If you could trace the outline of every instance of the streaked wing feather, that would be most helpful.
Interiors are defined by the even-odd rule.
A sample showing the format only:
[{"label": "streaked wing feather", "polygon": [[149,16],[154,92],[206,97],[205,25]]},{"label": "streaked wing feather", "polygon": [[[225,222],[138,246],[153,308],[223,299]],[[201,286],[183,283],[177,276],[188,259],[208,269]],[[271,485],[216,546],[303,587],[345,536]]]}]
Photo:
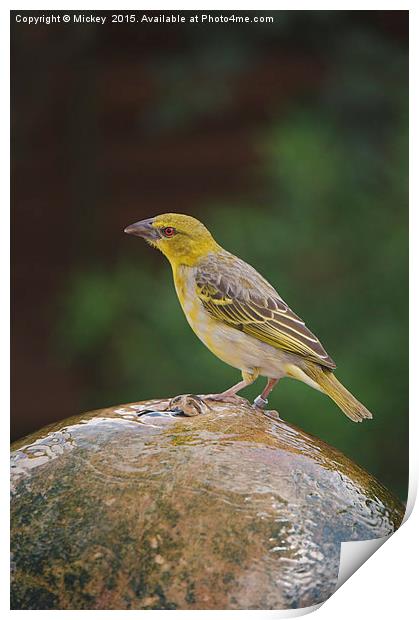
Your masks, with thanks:
[{"label": "streaked wing feather", "polygon": [[271,345],[282,350],[300,355],[329,368],[336,368],[335,364],[314,334],[306,327],[304,323],[286,304],[271,285],[248,264],[227,252],[212,255],[197,267],[196,277],[197,293],[207,311],[216,319]]}]

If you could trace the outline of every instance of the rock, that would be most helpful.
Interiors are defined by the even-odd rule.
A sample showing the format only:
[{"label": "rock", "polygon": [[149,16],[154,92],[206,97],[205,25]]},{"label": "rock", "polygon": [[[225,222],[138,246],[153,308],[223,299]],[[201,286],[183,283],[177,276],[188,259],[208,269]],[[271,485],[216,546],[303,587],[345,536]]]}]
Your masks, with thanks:
[{"label": "rock", "polygon": [[169,401],[154,401],[95,411],[46,428],[14,444],[12,456],[12,609],[283,609],[303,607],[322,602],[332,594],[337,580],[341,541],[373,539],[390,534],[400,525],[405,508],[379,482],[336,450],[278,418],[275,412],[259,413],[246,404],[232,405],[207,401],[204,407],[177,400],[175,409],[185,405],[189,417],[167,411]]}]

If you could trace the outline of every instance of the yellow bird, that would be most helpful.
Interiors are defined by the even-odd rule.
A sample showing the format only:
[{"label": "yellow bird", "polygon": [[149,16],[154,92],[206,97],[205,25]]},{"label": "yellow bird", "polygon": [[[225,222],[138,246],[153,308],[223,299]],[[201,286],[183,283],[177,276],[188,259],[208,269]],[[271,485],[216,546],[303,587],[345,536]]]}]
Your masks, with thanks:
[{"label": "yellow bird", "polygon": [[297,379],[328,395],[352,421],[358,422],[373,416],[337,379],[333,373],[336,365],[317,338],[288,306],[273,287],[250,265],[222,248],[199,220],[186,215],[170,213],[137,222],[124,229],[126,233],[141,237],[164,254],[171,264],[177,295],[188,322],[199,339],[221,360],[241,371],[243,380],[221,393],[208,395],[210,399],[231,402],[238,400],[237,393],[261,376],[268,378],[266,386],[253,403],[257,408],[267,407],[268,396],[280,379],[285,376]]}]

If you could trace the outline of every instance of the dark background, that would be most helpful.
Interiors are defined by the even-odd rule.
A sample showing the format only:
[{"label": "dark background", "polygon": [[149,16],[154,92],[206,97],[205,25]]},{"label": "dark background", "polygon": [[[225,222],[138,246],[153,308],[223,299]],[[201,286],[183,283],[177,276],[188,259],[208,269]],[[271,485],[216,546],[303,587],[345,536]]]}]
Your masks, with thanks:
[{"label": "dark background", "polygon": [[[215,358],[190,331],[175,297],[169,267],[161,255],[139,240],[123,235],[123,228],[134,221],[170,210],[192,214],[203,220],[220,243],[261,270],[321,340],[338,365],[337,375],[375,414],[374,421],[353,425],[326,397],[297,382],[283,380],[269,401],[284,417],[341,449],[405,499],[407,489],[408,419],[407,358],[407,220],[408,12],[295,11],[274,13],[275,24],[176,25],[114,24],[69,24],[29,26],[15,23],[12,11],[12,434],[14,439],[41,426],[83,410],[153,397],[221,391],[237,380],[239,373]],[[252,398],[260,391],[262,380],[245,393]]]}]

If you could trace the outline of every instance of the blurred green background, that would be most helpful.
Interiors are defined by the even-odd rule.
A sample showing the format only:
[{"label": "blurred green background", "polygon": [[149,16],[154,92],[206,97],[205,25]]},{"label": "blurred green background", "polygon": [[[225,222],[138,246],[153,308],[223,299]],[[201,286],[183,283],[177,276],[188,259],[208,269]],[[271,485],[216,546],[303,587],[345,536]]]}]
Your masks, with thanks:
[{"label": "blurred green background", "polygon": [[[167,211],[187,212],[203,220],[219,243],[257,268],[316,333],[338,365],[337,376],[375,414],[374,421],[353,425],[325,396],[297,382],[283,379],[269,401],[282,417],[341,449],[405,500],[408,480],[408,273],[407,269],[408,37],[407,11],[274,12],[274,24],[203,26],[156,25],[52,26],[35,29],[12,23],[13,221],[13,400],[12,435],[16,437],[78,411],[149,398],[223,390],[238,379],[239,373],[214,357],[193,335],[179,307],[166,260],[139,240],[124,236],[121,229],[133,221]],[[262,379],[243,394],[253,399],[264,385]]]}]

